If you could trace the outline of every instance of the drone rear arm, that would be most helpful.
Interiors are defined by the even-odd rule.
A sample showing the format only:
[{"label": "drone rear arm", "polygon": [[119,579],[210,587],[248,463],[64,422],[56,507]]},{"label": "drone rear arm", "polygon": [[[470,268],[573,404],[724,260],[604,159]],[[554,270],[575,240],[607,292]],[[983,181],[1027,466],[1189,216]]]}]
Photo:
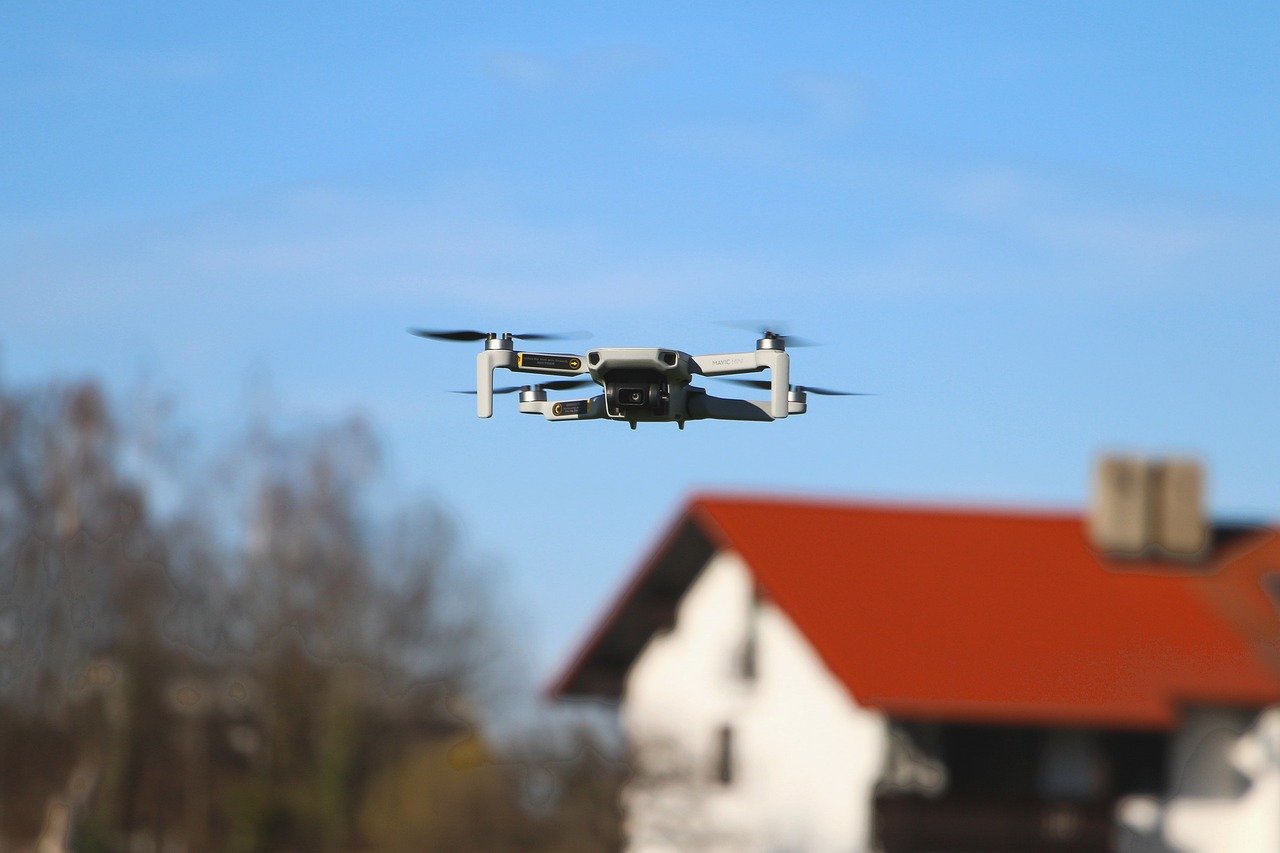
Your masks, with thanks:
[{"label": "drone rear arm", "polygon": [[751,352],[690,356],[692,372],[710,376],[750,373],[765,369],[770,369],[771,393],[767,413],[773,419],[785,418],[789,413],[788,397],[789,387],[789,355],[782,349],[760,349]]},{"label": "drone rear arm", "polygon": [[[752,421],[770,421],[775,419],[772,413],[771,402],[716,397],[705,393],[703,389],[690,387],[687,402],[687,418],[691,420],[710,419]],[[788,413],[792,415],[801,415],[807,411],[807,405],[801,394],[799,399],[787,402]]]},{"label": "drone rear arm", "polygon": [[597,419],[605,416],[605,399],[603,395],[598,395],[585,399],[554,401],[547,401],[543,392],[540,399],[521,400],[519,407],[520,413],[541,414],[548,420],[557,421]]}]

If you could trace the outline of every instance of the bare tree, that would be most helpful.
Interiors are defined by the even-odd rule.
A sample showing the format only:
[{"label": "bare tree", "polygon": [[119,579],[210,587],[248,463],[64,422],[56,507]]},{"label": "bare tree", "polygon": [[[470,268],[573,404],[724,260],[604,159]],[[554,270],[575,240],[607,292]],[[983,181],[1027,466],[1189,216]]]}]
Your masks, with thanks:
[{"label": "bare tree", "polygon": [[[510,685],[511,649],[498,629],[491,591],[446,515],[434,502],[395,503],[377,490],[381,453],[372,428],[357,418],[284,430],[263,416],[248,419],[244,436],[206,465],[157,458],[191,450],[172,436],[172,411],[155,397],[122,427],[99,387],[83,383],[0,393],[0,848],[71,845],[85,850],[173,844],[190,849],[440,849],[598,849],[616,846],[618,766],[586,746],[559,758],[547,752],[505,755],[486,735],[483,707]],[[526,781],[539,765],[559,793],[536,808],[528,802]]]}]

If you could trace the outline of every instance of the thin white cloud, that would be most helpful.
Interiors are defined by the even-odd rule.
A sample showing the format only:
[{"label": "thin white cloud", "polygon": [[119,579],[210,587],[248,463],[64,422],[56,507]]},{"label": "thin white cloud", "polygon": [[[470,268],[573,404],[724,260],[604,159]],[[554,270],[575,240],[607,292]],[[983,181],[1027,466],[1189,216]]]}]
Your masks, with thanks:
[{"label": "thin white cloud", "polygon": [[524,51],[503,50],[489,52],[484,59],[484,70],[496,81],[515,88],[525,90],[536,90],[548,88],[562,76],[562,69],[549,58]]},{"label": "thin white cloud", "polygon": [[[925,161],[825,154],[802,132],[747,124],[690,125],[664,131],[657,141],[679,151],[822,185],[826,194],[836,187],[848,191],[850,203],[871,217],[887,208],[903,220],[890,241],[875,248],[877,257],[861,258],[851,267],[878,271],[913,292],[929,281],[944,290],[967,291],[968,284],[945,285],[947,277],[975,261],[955,254],[981,243],[990,256],[986,266],[995,269],[1012,257],[1033,258],[1044,269],[1090,271],[1071,288],[1085,293],[1099,282],[1127,280],[1143,288],[1252,287],[1280,263],[1280,211],[1106,179],[1086,179],[1000,164],[951,167]],[[1219,272],[1211,279],[1199,273],[1212,266]],[[1002,286],[989,274],[987,288]]]},{"label": "thin white cloud", "polygon": [[659,63],[660,57],[657,51],[647,46],[636,44],[614,44],[589,48],[580,52],[574,57],[573,65],[580,76],[599,79],[616,80],[655,68]]},{"label": "thin white cloud", "polygon": [[855,124],[864,115],[868,101],[868,88],[864,82],[850,75],[809,71],[798,71],[783,77],[782,88],[790,95],[798,100],[824,124],[845,127]]},{"label": "thin white cloud", "polygon": [[938,191],[939,201],[945,207],[967,216],[986,216],[1007,214],[1021,209],[1033,198],[1044,192],[1047,188],[1023,174],[1008,168],[979,168],[968,171],[942,183]]},{"label": "thin white cloud", "polygon": [[4,237],[18,250],[0,265],[0,312],[30,328],[70,328],[87,323],[135,322],[142,304],[161,312],[167,305],[186,314],[232,315],[244,301],[331,306],[357,297],[388,302],[447,299],[462,310],[488,314],[496,305],[510,311],[548,311],[548,306],[571,305],[597,312],[624,310],[660,313],[694,301],[763,290],[782,273],[766,259],[728,255],[710,248],[696,252],[637,246],[621,236],[582,226],[534,224],[505,212],[502,204],[473,185],[409,204],[318,185],[244,200],[172,221],[31,228]]},{"label": "thin white cloud", "polygon": [[977,169],[937,181],[936,199],[939,207],[969,221],[979,222],[1050,249],[1088,256],[1118,264],[1140,273],[1159,273],[1186,263],[1218,256],[1225,261],[1235,254],[1276,257],[1276,236],[1280,235],[1280,216],[1232,210],[1208,201],[1116,186],[1105,187],[1073,185],[1005,167]]},{"label": "thin white cloud", "polygon": [[618,44],[591,47],[574,53],[556,56],[516,49],[491,50],[482,57],[483,67],[490,78],[504,86],[525,92],[544,92],[562,90],[591,90],[614,85],[656,66],[658,57],[654,50],[640,45]]}]

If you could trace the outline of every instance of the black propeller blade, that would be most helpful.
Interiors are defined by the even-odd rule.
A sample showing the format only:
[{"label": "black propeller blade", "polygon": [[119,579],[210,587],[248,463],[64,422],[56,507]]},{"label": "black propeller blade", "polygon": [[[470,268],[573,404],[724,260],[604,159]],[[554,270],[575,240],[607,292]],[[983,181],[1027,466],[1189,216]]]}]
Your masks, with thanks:
[{"label": "black propeller blade", "polygon": [[540,387],[546,390],[558,391],[569,390],[591,386],[596,384],[594,380],[589,379],[554,380],[535,383],[537,387]]},{"label": "black propeller blade", "polygon": [[[435,340],[461,342],[478,341],[487,339],[492,333],[475,330],[441,330],[418,328],[409,328],[409,333],[421,337]],[[512,339],[535,341],[550,340],[568,340],[590,338],[590,333],[583,331],[573,331],[560,333],[527,333],[511,334]]]},{"label": "black propeller blade", "polygon": [[[558,391],[569,390],[586,387],[596,384],[592,379],[577,379],[575,380],[555,380],[522,386],[507,386],[495,387],[492,392],[496,395],[514,393],[528,387],[539,387],[545,390]],[[475,395],[478,391],[472,390],[453,391],[453,393]]]},{"label": "black propeller blade", "polygon": [[758,321],[721,321],[720,324],[730,328],[753,332],[759,337],[780,337],[784,339],[787,347],[808,347],[819,346],[820,343],[809,339],[789,334],[785,331],[788,324],[780,321],[756,320]]},{"label": "black propeller blade", "polygon": [[[501,386],[493,388],[493,394],[497,395],[508,394],[516,392],[527,386]],[[475,390],[452,390],[452,393],[470,395],[475,395],[479,392]]]},{"label": "black propeller blade", "polygon": [[874,395],[867,392],[852,392],[809,386],[794,386],[799,390],[807,394],[814,394],[822,396],[869,396]]},{"label": "black propeller blade", "polygon": [[461,342],[485,340],[489,335],[485,332],[470,330],[434,330],[418,328],[409,328],[409,332],[414,335],[425,338],[444,341],[456,341]]},{"label": "black propeller blade", "polygon": [[[797,386],[795,388],[809,394],[824,396],[872,396],[866,392],[850,392],[810,386]],[[727,378],[723,381],[762,390],[770,390],[772,386],[770,381],[762,380]]]},{"label": "black propeller blade", "polygon": [[591,338],[591,333],[583,330],[576,330],[576,331],[553,333],[525,333],[513,334],[512,337],[519,340],[537,341],[540,340],[577,340]]}]

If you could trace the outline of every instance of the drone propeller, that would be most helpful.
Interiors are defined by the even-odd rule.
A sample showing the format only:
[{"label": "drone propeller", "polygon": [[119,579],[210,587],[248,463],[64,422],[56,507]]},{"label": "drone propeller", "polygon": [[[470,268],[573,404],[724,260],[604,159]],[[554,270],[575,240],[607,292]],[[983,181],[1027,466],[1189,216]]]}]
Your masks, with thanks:
[{"label": "drone propeller", "polygon": [[[798,386],[794,388],[805,393],[823,396],[872,396],[866,392],[852,392],[809,386]],[[762,390],[770,390],[772,386],[771,382],[764,380],[740,379],[728,378],[723,381]]]},{"label": "drone propeller", "polygon": [[788,323],[777,321],[758,320],[754,321],[720,321],[720,325],[752,332],[761,338],[772,337],[783,338],[787,347],[806,347],[819,346],[820,343],[806,338],[790,335],[784,331]]},{"label": "drone propeller", "polygon": [[[409,328],[408,332],[420,337],[437,340],[459,342],[480,341],[497,334],[476,330],[440,330],[417,328]],[[590,337],[590,333],[583,331],[573,331],[560,333],[522,333],[509,335],[514,339],[531,341],[552,340],[564,340],[581,339]]]},{"label": "drone propeller", "polygon": [[[586,387],[596,384],[592,379],[579,379],[577,380],[556,380],[521,386],[507,386],[495,387],[492,392],[496,395],[514,393],[529,388],[540,388],[545,390],[558,391],[569,390]],[[478,392],[474,390],[453,391],[453,393],[474,395]]]},{"label": "drone propeller", "polygon": [[515,339],[532,341],[541,340],[576,340],[587,339],[591,337],[591,333],[584,330],[575,330],[570,332],[548,333],[521,333],[511,335]]}]

